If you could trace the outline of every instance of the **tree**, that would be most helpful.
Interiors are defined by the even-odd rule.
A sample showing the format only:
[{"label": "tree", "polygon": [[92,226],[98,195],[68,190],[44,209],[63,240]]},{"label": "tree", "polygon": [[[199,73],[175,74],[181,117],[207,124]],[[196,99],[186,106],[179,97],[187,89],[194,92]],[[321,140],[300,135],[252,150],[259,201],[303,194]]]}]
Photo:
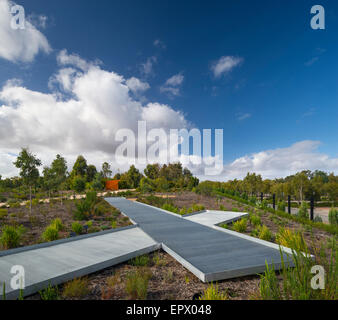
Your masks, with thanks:
[{"label": "tree", "polygon": [[87,173],[87,167],[88,167],[86,159],[81,155],[79,155],[75,163],[74,164],[71,174],[72,177],[78,176],[85,177],[85,176]]},{"label": "tree", "polygon": [[87,168],[86,172],[87,180],[88,182],[92,182],[97,172],[97,170],[95,166],[93,165],[89,165]]},{"label": "tree", "polygon": [[96,173],[96,174],[92,182],[91,186],[95,191],[99,191],[103,190],[104,186],[104,184],[102,180],[103,180],[103,177],[101,173]]},{"label": "tree", "polygon": [[75,192],[80,193],[84,191],[86,186],[86,181],[84,177],[80,176],[75,176],[73,180],[72,187]]},{"label": "tree", "polygon": [[305,190],[306,192],[306,189],[309,185],[308,173],[307,171],[304,171],[297,173],[294,177],[292,181],[292,183],[295,191],[299,194],[299,200],[302,201],[303,201]]},{"label": "tree", "polygon": [[144,174],[145,174],[147,178],[155,180],[156,179],[159,177],[160,167],[160,165],[158,164],[148,164],[146,168],[144,170]]},{"label": "tree", "polygon": [[[131,188],[137,188],[139,185],[140,181],[142,177],[142,175],[137,168],[133,165],[132,165],[126,174],[126,176],[130,179],[126,179],[129,180],[133,183],[132,184]],[[122,181],[122,178],[121,179]]]},{"label": "tree", "polygon": [[102,176],[104,179],[108,179],[110,178],[112,174],[111,167],[109,164],[110,163],[104,162],[102,165]]},{"label": "tree", "polygon": [[28,148],[22,148],[22,149],[17,159],[13,164],[19,169],[20,169],[20,175],[22,178],[25,184],[29,187],[30,193],[30,212],[31,214],[32,206],[32,186],[36,186],[35,185],[39,177],[39,173],[38,168],[42,164],[40,160],[34,155],[30,152]]}]

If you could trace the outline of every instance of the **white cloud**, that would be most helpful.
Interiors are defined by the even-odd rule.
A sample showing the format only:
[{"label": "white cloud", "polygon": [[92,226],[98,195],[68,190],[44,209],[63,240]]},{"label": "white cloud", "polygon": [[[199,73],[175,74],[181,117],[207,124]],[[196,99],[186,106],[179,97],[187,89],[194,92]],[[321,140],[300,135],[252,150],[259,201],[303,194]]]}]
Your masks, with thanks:
[{"label": "white cloud", "polygon": [[167,79],[164,85],[160,87],[160,91],[163,93],[168,93],[173,96],[177,96],[180,95],[180,88],[179,88],[182,84],[184,80],[184,76],[180,73],[179,73]]},{"label": "white cloud", "polygon": [[328,155],[318,152],[318,148],[321,142],[315,141],[308,140],[304,141],[298,142],[288,147],[263,151],[244,156],[237,159],[231,163],[225,166],[224,171],[222,175],[224,179],[242,178],[249,172],[255,172],[262,175],[265,178],[269,178],[284,177],[303,170],[320,170],[338,172],[338,158],[330,158]]},{"label": "white cloud", "polygon": [[155,47],[162,49],[166,49],[166,46],[164,42],[158,39],[156,39],[153,44]]},{"label": "white cloud", "polygon": [[7,0],[0,0],[0,57],[13,62],[31,62],[40,51],[48,53],[52,50],[45,36],[30,22],[26,18],[25,25],[25,29],[12,29],[11,24],[12,16],[10,12],[10,9],[13,4]]},{"label": "white cloud", "polygon": [[[17,81],[10,81],[0,90],[0,99],[3,103],[0,107],[0,153],[3,159],[7,153],[18,153],[21,147],[28,146],[45,161],[50,161],[58,153],[65,155],[70,164],[78,154],[84,154],[92,163],[100,165],[104,158],[112,163],[115,150],[120,143],[115,141],[115,134],[118,129],[128,128],[137,133],[137,121],[142,120],[147,122],[148,129],[157,128],[162,128],[167,131],[171,128],[183,128],[189,126],[182,112],[173,110],[170,106],[157,103],[149,103],[144,105],[132,97],[131,93],[130,82],[117,73],[104,70],[97,64],[88,62],[76,55],[70,55],[63,50],[57,58],[61,66],[57,73],[51,77],[50,83],[53,88],[53,93],[44,93],[28,89]],[[9,175],[13,169],[13,165],[7,161],[6,168],[1,168],[3,175]]]},{"label": "white cloud", "polygon": [[240,121],[241,121],[251,118],[252,114],[248,113],[241,113],[237,115],[237,119]]},{"label": "white cloud", "polygon": [[228,73],[243,62],[243,58],[230,56],[224,56],[219,59],[219,60],[212,64],[211,69],[211,70],[216,78],[220,77],[220,76]]},{"label": "white cloud", "polygon": [[141,68],[140,69],[141,73],[145,75],[145,76],[149,76],[149,75],[153,74],[153,65],[157,63],[157,59],[156,56],[151,56],[153,57],[149,57],[145,63],[141,64]]},{"label": "white cloud", "polygon": [[149,89],[150,87],[150,86],[147,82],[143,82],[137,78],[133,77],[132,77],[126,81],[126,83],[130,90],[135,93],[143,92]]}]

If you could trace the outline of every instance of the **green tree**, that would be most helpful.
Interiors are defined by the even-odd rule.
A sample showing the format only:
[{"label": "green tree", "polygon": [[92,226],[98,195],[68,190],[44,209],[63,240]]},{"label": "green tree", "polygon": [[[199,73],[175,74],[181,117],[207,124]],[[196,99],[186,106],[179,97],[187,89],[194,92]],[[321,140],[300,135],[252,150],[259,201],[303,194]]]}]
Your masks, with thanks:
[{"label": "green tree", "polygon": [[131,188],[137,188],[139,185],[140,181],[142,177],[142,175],[137,168],[133,165],[132,165],[126,174],[127,178],[127,180],[130,180],[132,185]]},{"label": "green tree", "polygon": [[112,174],[111,167],[109,164],[110,163],[104,162],[102,165],[102,169],[101,174],[102,172],[102,176],[104,179],[108,179],[110,178]]},{"label": "green tree", "polygon": [[72,184],[72,188],[75,192],[80,193],[84,191],[86,186],[86,181],[84,177],[80,176],[75,176],[73,179]]},{"label": "green tree", "polygon": [[85,176],[87,173],[87,167],[88,167],[86,159],[81,155],[79,155],[75,163],[74,164],[71,174],[72,177],[78,176],[85,177]]},{"label": "green tree", "polygon": [[34,186],[34,188],[39,177],[39,172],[38,167],[42,165],[41,160],[40,160],[34,155],[30,152],[28,148],[22,148],[22,149],[17,159],[13,164],[19,169],[20,169],[20,175],[22,178],[25,184],[29,187],[30,193],[30,213],[32,209],[32,186]]},{"label": "green tree", "polygon": [[145,170],[144,168],[144,174],[145,174],[147,178],[155,180],[156,179],[159,177],[160,167],[160,165],[158,164],[148,164],[146,168]]},{"label": "green tree", "polygon": [[88,182],[92,182],[94,178],[97,173],[97,170],[95,166],[93,165],[89,165],[87,168],[86,172],[87,180]]}]

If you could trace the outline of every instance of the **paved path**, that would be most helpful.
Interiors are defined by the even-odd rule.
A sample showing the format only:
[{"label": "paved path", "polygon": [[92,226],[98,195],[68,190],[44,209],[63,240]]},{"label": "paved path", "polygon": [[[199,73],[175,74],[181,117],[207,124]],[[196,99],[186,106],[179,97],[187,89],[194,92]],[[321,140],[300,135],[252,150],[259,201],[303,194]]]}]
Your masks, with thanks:
[{"label": "paved path", "polygon": [[279,267],[281,260],[280,253],[277,246],[273,244],[219,228],[213,228],[190,221],[179,216],[160,209],[137,202],[133,202],[122,198],[107,198],[106,200],[113,206],[117,208],[138,224],[141,229],[156,241],[162,244],[162,248],[174,257],[198,277],[203,281],[213,281],[258,273],[264,271],[266,262],[270,264],[274,263],[276,267]]},{"label": "paved path", "polygon": [[[76,277],[80,277],[126,261],[137,256],[154,251],[159,248],[159,245],[139,228],[134,226],[123,229],[109,232],[99,235],[71,238],[66,241],[61,240],[58,244],[49,243],[45,246],[34,246],[32,250],[25,248],[17,250],[13,250],[14,253],[0,257],[0,301],[2,297],[2,283],[6,282],[6,299],[13,299],[17,298],[19,294],[19,290],[13,290],[10,285],[11,278],[15,275],[10,273],[12,266],[17,265],[23,266],[25,271],[25,288],[23,292],[25,296],[32,294],[48,286],[49,283],[56,285],[67,281]],[[6,252],[1,252],[1,254],[6,254]]]},{"label": "paved path", "polygon": [[140,255],[152,252],[161,248],[171,255],[204,282],[218,280],[259,273],[265,270],[265,262],[273,263],[279,268],[280,256],[278,248],[275,244],[270,243],[215,226],[215,224],[240,218],[244,213],[208,211],[183,217],[154,207],[120,198],[107,198],[106,200],[121,211],[137,224],[130,227],[72,238],[6,251],[0,251],[0,300],[2,283],[6,283],[6,299],[17,299],[20,290],[14,290],[9,286],[12,278],[11,269],[14,265],[23,266],[25,271],[25,288],[23,292],[26,297],[50,285],[58,285],[76,277],[80,277],[126,261]]}]

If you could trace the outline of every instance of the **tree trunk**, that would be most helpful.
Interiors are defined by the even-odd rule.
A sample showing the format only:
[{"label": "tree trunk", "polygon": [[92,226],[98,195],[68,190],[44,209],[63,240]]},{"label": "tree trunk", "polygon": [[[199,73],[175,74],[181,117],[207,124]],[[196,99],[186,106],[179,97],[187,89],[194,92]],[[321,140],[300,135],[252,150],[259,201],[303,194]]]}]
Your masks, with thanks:
[{"label": "tree trunk", "polygon": [[63,206],[63,194],[61,190],[61,206]]},{"label": "tree trunk", "polygon": [[30,185],[30,216],[32,212],[32,189]]}]

